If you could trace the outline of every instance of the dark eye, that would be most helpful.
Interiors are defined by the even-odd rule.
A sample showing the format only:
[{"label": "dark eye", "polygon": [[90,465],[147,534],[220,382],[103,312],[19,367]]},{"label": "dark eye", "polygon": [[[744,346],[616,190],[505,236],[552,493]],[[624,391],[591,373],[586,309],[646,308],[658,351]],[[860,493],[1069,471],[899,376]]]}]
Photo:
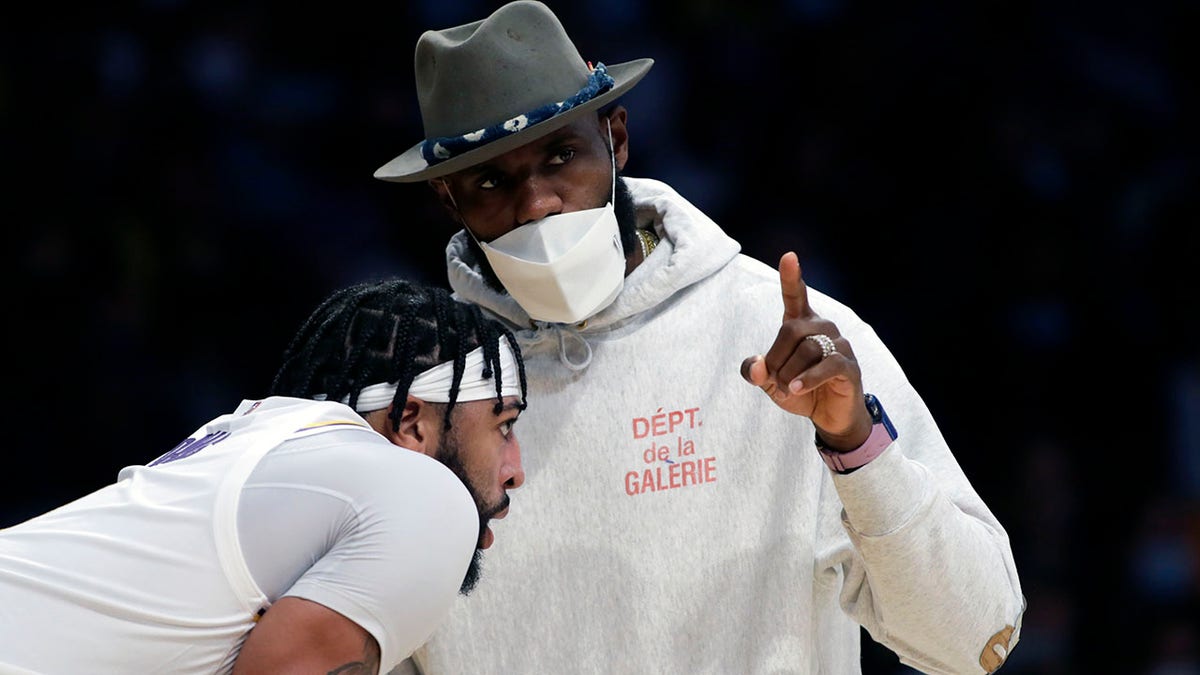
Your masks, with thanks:
[{"label": "dark eye", "polygon": [[502,177],[497,173],[489,173],[481,176],[476,185],[479,190],[494,190],[502,184]]},{"label": "dark eye", "polygon": [[506,421],[500,425],[501,432],[506,438],[511,434],[517,418],[513,418]]},{"label": "dark eye", "polygon": [[575,149],[568,147],[560,148],[552,155],[549,163],[553,165],[561,165],[570,161],[575,155]]}]

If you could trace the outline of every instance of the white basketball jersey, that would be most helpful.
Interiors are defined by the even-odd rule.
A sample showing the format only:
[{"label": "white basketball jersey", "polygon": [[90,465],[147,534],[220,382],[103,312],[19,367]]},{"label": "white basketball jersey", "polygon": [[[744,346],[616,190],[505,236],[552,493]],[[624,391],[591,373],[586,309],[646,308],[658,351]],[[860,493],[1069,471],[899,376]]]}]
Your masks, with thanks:
[{"label": "white basketball jersey", "polygon": [[[235,412],[213,419],[172,450],[145,465],[129,466],[120,472],[117,482],[36,518],[0,532],[0,671],[51,673],[121,673],[140,672],[183,673],[229,670],[244,638],[268,603],[251,578],[241,554],[237,531],[238,496],[243,483],[266,452],[288,439],[351,426],[375,434],[362,419],[342,404],[277,397],[242,403]],[[79,654],[90,655],[81,672]]]}]

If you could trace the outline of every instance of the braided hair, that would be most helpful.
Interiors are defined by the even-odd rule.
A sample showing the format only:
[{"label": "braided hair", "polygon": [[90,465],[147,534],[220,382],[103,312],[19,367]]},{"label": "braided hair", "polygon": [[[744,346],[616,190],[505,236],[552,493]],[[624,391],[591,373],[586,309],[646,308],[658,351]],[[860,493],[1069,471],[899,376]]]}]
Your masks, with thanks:
[{"label": "braided hair", "polygon": [[390,417],[396,431],[414,376],[441,363],[453,360],[452,383],[443,423],[448,430],[464,372],[465,355],[482,345],[484,357],[483,377],[494,379],[496,390],[495,414],[503,410],[499,340],[503,337],[510,344],[519,372],[522,410],[526,404],[526,377],[522,356],[513,334],[498,321],[484,317],[477,306],[455,300],[446,289],[395,279],[361,283],[338,290],[326,298],[305,321],[285,351],[283,362],[271,385],[270,394],[311,399],[320,393],[335,401],[349,397],[348,405],[355,410],[362,388],[381,382],[398,384]]}]

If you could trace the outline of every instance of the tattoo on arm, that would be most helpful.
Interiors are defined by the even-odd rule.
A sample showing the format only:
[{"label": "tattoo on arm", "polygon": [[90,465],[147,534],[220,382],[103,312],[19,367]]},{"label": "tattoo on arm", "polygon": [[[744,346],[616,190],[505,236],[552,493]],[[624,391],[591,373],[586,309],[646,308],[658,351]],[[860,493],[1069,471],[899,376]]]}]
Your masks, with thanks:
[{"label": "tattoo on arm", "polygon": [[378,675],[380,666],[380,650],[377,642],[374,637],[368,634],[364,642],[362,660],[347,663],[330,670],[327,675]]}]

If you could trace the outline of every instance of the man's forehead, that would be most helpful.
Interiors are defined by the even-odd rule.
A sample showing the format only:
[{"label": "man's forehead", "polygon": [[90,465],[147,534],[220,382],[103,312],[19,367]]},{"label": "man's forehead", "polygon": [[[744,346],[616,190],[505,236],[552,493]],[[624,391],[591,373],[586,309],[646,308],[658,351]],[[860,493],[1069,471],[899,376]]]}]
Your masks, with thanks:
[{"label": "man's forehead", "polygon": [[[488,398],[459,402],[456,406],[464,408],[471,409],[478,414],[486,414],[490,416],[493,412],[496,401],[496,398]],[[502,400],[502,408],[498,414],[503,415],[511,411],[515,411],[519,413],[524,409],[519,396],[505,396]]]}]

